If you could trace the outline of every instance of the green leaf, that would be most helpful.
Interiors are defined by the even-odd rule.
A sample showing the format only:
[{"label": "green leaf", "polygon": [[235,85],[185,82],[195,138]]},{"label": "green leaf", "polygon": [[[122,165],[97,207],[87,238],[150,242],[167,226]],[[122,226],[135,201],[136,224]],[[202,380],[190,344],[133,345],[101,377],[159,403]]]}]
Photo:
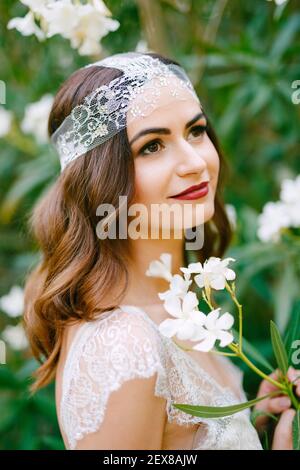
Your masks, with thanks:
[{"label": "green leaf", "polygon": [[278,421],[278,418],[274,415],[271,413],[266,412],[261,410],[253,410],[250,417],[251,423],[255,426],[257,418],[260,416],[267,416],[272,419],[276,421]]},{"label": "green leaf", "polygon": [[298,287],[299,281],[296,274],[295,269],[291,261],[288,258],[287,261],[283,264],[281,273],[275,286],[273,304],[274,302],[274,319],[279,330],[282,335],[289,321],[291,315],[293,303],[298,294]]},{"label": "green leaf", "polygon": [[293,420],[292,427],[293,446],[293,450],[300,450],[300,410],[297,410],[296,414]]},{"label": "green leaf", "polygon": [[173,406],[191,415],[206,418],[216,418],[228,416],[234,414],[243,410],[249,408],[259,402],[269,397],[282,393],[281,390],[278,390],[262,397],[251,400],[246,402],[228,406],[221,407],[207,406],[201,406],[185,404],[173,404]]},{"label": "green leaf", "polygon": [[299,341],[300,321],[300,301],[298,300],[294,302],[289,322],[285,332],[284,341],[285,347],[288,352],[288,360],[290,364],[291,357],[294,351],[294,345],[296,341]]},{"label": "green leaf", "polygon": [[288,366],[288,358],[286,350],[279,331],[276,325],[272,320],[270,323],[271,338],[273,349],[277,364],[279,368],[285,376],[287,374]]}]

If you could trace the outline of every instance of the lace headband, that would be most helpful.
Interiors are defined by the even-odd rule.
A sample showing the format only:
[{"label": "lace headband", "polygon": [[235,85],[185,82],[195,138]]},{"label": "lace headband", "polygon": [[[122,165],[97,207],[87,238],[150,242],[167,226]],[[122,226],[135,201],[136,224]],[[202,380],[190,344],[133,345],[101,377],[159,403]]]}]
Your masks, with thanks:
[{"label": "lace headband", "polygon": [[61,171],[72,161],[109,139],[135,119],[149,115],[163,98],[164,103],[176,99],[187,99],[183,91],[188,91],[199,103],[199,99],[190,80],[182,67],[175,64],[163,64],[159,59],[136,52],[128,52],[114,55],[84,67],[96,66],[111,67],[124,71],[122,76],[115,78],[109,83],[101,86],[85,97],[82,104],[76,106],[52,135],[51,140],[60,157]]}]

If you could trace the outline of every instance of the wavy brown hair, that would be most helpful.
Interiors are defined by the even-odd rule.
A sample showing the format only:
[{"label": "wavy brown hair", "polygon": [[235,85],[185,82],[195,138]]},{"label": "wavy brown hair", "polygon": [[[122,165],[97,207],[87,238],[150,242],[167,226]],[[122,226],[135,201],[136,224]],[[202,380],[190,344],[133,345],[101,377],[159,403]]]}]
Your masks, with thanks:
[{"label": "wavy brown hair", "polygon": [[[109,239],[99,240],[95,228],[98,222],[96,214],[97,207],[101,204],[108,203],[118,208],[119,195],[127,196],[128,206],[134,198],[134,164],[125,128],[107,141],[86,153],[69,164],[42,198],[37,202],[29,216],[30,229],[41,250],[41,260],[26,280],[25,295],[24,327],[34,356],[41,365],[33,374],[35,381],[30,387],[32,393],[51,382],[54,378],[61,348],[65,325],[82,320],[91,321],[99,313],[116,308],[124,295],[128,284],[128,274],[126,266],[129,259],[129,247],[128,240]],[[103,84],[107,84],[112,80],[124,73],[120,70],[98,66],[92,66],[75,71],[62,85],[56,95],[49,118],[48,127],[50,137],[77,104],[82,103],[84,97]],[[208,127],[207,132],[220,157],[220,167],[218,184],[215,197],[215,210],[213,218],[203,226],[205,243],[201,250],[192,252],[200,262],[211,256],[222,256],[230,243],[232,233],[221,195],[222,187],[228,168],[220,150],[217,137],[207,117]],[[112,300],[110,293],[116,279],[123,280],[120,284],[120,290]],[[156,53],[147,53],[165,63],[178,63]],[[185,261],[188,262],[187,252],[184,252]]]}]

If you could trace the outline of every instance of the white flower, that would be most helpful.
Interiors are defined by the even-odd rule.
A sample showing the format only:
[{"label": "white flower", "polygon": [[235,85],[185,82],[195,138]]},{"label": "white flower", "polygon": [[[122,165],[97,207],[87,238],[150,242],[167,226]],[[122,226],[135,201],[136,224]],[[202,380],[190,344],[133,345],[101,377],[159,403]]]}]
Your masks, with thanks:
[{"label": "white flower", "polygon": [[260,240],[264,242],[270,242],[268,241],[278,242],[280,238],[280,229],[290,226],[290,216],[286,208],[286,204],[280,201],[276,202],[267,202],[263,208],[263,212],[258,216],[258,226],[257,235]]},{"label": "white flower", "polygon": [[237,216],[235,207],[231,204],[225,204],[225,207],[228,218],[230,223],[233,230],[235,230],[237,226]]},{"label": "white flower", "polygon": [[171,273],[171,254],[169,253],[162,253],[160,257],[160,261],[156,260],[151,262],[148,269],[145,274],[150,277],[160,277],[165,279],[169,282],[171,282],[173,277]]},{"label": "white flower", "polygon": [[231,328],[234,322],[234,318],[230,313],[226,312],[219,319],[220,308],[211,311],[208,315],[204,315],[205,317],[202,327],[198,328],[198,334],[193,337],[193,341],[201,340],[201,342],[191,348],[199,351],[206,352],[210,351],[214,347],[216,340],[220,340],[220,347],[228,346],[232,342],[234,338],[232,334],[227,331]]},{"label": "white flower", "polygon": [[26,6],[34,13],[40,14],[45,6],[52,3],[55,3],[56,0],[20,0],[22,4],[23,3]]},{"label": "white flower", "polygon": [[79,53],[82,55],[92,55],[99,54],[101,51],[100,39],[111,31],[114,31],[119,28],[120,24],[119,22],[103,15],[99,8],[88,4],[77,6],[77,13],[78,23],[70,36],[71,46],[78,49]]},{"label": "white flower", "polygon": [[226,267],[230,261],[235,261],[235,258],[226,258],[222,260],[218,257],[211,257],[205,261],[203,265],[199,262],[200,263],[193,263],[189,265],[189,269],[193,272],[199,272],[193,279],[200,288],[205,287],[209,287],[217,290],[221,290],[225,288],[226,280],[234,280],[236,276],[234,271]]},{"label": "white flower", "polygon": [[178,339],[192,339],[198,332],[198,328],[202,326],[205,320],[205,314],[198,310],[198,300],[196,294],[192,292],[188,292],[183,299],[176,297],[169,297],[165,300],[164,305],[165,310],[176,319],[167,319],[160,323],[159,330],[164,336],[170,337],[177,335]]},{"label": "white flower", "polygon": [[39,143],[44,143],[48,141],[47,127],[49,115],[53,102],[53,96],[49,94],[45,94],[39,101],[30,104],[26,107],[25,112],[24,118],[21,124],[22,132],[28,133],[32,133],[35,137]]},{"label": "white flower", "polygon": [[287,178],[282,181],[281,186],[280,195],[280,199],[287,204],[300,203],[300,175],[299,175],[294,179],[296,180],[289,179]]},{"label": "white flower", "polygon": [[60,34],[63,38],[70,38],[71,34],[78,23],[77,11],[76,6],[71,3],[71,0],[62,0],[57,2],[52,3],[43,10],[43,15],[47,23],[47,38],[51,37],[56,34]]},{"label": "white flower", "polygon": [[28,341],[23,328],[21,324],[19,324],[15,326],[8,325],[4,330],[2,334],[4,341],[8,343],[12,349],[17,350],[22,350],[27,348],[28,346]]},{"label": "white flower", "polygon": [[[277,4],[275,5],[281,5],[287,2],[289,0],[275,0],[273,1]],[[271,1],[273,0],[269,0],[267,1]]]},{"label": "white flower", "polygon": [[192,282],[192,280],[187,280],[178,274],[175,274],[172,278],[170,284],[170,289],[162,293],[157,294],[161,300],[165,300],[169,297],[172,296],[179,297],[183,297],[187,294],[188,290],[189,287]]},{"label": "white flower", "polygon": [[12,112],[9,111],[2,107],[0,107],[0,137],[3,137],[9,133],[11,127],[12,117]]},{"label": "white flower", "polygon": [[25,17],[19,17],[11,19],[8,23],[7,26],[8,29],[16,29],[24,36],[28,36],[33,34],[40,40],[41,40],[45,39],[45,35],[43,31],[39,28],[35,22],[35,18],[33,13],[30,10],[26,15]]},{"label": "white flower", "polygon": [[[74,2],[70,0],[25,0],[22,2],[31,9],[24,18],[13,18],[8,24],[8,28],[17,28],[24,35],[34,34],[40,39],[49,38],[56,34],[60,34],[64,38],[69,39],[73,48],[77,48],[81,55],[90,55],[99,54],[101,51],[100,39],[110,31],[114,31],[119,28],[120,24],[117,20],[110,18],[111,13],[102,0],[90,0],[88,3]],[[40,23],[40,29],[35,22],[36,18]]]},{"label": "white flower", "polygon": [[10,317],[17,317],[23,314],[24,304],[24,298],[23,289],[18,286],[13,286],[10,290],[8,294],[1,297],[0,300],[0,308]]},{"label": "white flower", "polygon": [[296,228],[300,227],[300,206],[299,202],[297,203],[291,204],[287,204],[286,206],[286,210],[287,216],[289,219],[289,226],[292,227]]}]

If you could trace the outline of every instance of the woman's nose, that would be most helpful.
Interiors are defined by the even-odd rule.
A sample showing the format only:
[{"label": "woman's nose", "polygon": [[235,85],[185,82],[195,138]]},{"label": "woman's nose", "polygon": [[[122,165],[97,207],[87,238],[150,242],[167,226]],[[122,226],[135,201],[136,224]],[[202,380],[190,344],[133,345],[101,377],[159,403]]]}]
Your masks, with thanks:
[{"label": "woman's nose", "polygon": [[204,154],[205,150],[200,148],[199,145],[197,149],[187,141],[185,141],[179,145],[176,152],[177,156],[177,174],[181,175],[189,173],[201,173],[207,166],[206,159],[204,158]]}]

